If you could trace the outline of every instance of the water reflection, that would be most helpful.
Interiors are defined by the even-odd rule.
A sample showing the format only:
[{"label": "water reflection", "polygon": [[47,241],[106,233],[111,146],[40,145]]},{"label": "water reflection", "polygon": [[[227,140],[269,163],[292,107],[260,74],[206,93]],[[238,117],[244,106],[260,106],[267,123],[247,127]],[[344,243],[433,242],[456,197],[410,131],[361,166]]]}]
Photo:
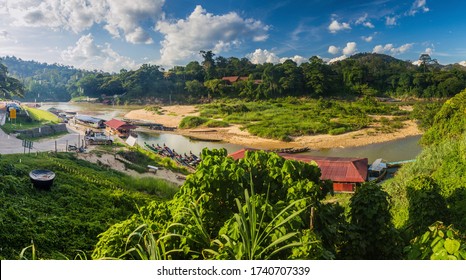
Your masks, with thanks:
[{"label": "water reflection", "polygon": [[162,146],[165,143],[169,147],[177,152],[182,154],[187,152],[187,154],[191,151],[195,154],[199,154],[204,148],[215,149],[225,148],[229,154],[243,148],[242,146],[228,143],[224,142],[215,142],[199,141],[195,141],[183,136],[175,134],[163,133],[142,132],[138,132],[138,144],[143,147],[145,142],[156,145],[158,144]]},{"label": "water reflection", "polygon": [[411,136],[404,138],[386,142],[357,147],[340,148],[336,148],[313,151],[306,153],[311,155],[318,156],[345,157],[367,157],[370,163],[378,158],[382,158],[388,161],[397,161],[413,159],[420,153],[422,149],[418,142],[421,136]]},{"label": "water reflection", "polygon": [[[310,151],[306,154],[317,156],[344,157],[367,157],[370,163],[378,158],[382,158],[388,161],[396,161],[413,159],[420,153],[421,148],[418,142],[421,136],[413,136],[378,144],[373,144],[359,147],[337,148]],[[143,146],[145,141],[150,144],[157,144],[162,145],[164,143],[175,150],[180,153],[187,153],[191,152],[198,154],[206,147],[210,149],[226,148],[229,154],[243,148],[243,146],[221,142],[193,141],[186,137],[179,135],[166,133],[146,132],[139,132],[139,136],[138,143]],[[96,103],[68,103],[59,102],[55,103],[43,103],[41,109],[45,110],[52,107],[66,111],[78,112],[82,114],[87,114],[107,120],[116,117],[122,117],[129,111],[144,108],[141,106],[109,106]]]},{"label": "water reflection", "polygon": [[98,103],[74,103],[54,102],[49,103],[43,103],[40,109],[47,110],[52,107],[61,110],[68,112],[77,112],[83,115],[90,115],[94,117],[101,118],[105,120],[109,120],[113,118],[121,118],[127,113],[132,110],[142,109],[143,106],[134,105],[124,106],[111,106],[105,105]]}]

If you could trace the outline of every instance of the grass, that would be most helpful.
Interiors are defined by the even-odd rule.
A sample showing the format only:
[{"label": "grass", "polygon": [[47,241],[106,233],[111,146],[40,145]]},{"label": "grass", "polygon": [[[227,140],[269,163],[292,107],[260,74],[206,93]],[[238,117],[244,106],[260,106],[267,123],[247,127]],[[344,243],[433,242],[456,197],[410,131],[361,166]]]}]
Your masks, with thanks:
[{"label": "grass", "polygon": [[53,124],[60,123],[60,118],[54,114],[50,112],[38,109],[25,106],[22,107],[29,113],[29,115],[33,121],[39,122],[43,124]]},{"label": "grass", "polygon": [[13,133],[18,130],[24,130],[36,128],[46,125],[51,124],[56,124],[60,122],[60,119],[55,115],[47,111],[42,110],[25,106],[22,106],[23,110],[27,111],[27,116],[25,112],[22,112],[17,115],[17,119],[10,122],[7,121],[2,128],[6,133]]},{"label": "grass", "polygon": [[[388,116],[395,112],[400,117],[406,119],[409,113],[398,110],[399,104],[390,104],[380,103],[374,100],[346,101],[329,100],[323,99],[318,100],[312,99],[284,98],[254,102],[244,102],[236,100],[207,104],[200,107],[201,116],[196,118],[186,118],[185,125],[189,127],[204,125],[208,119],[221,119],[227,123],[238,124],[252,134],[260,137],[291,141],[293,137],[320,134],[329,134],[336,135],[365,128],[376,121],[369,115]],[[390,124],[390,130],[401,128],[400,121],[395,124]]]},{"label": "grass", "polygon": [[[26,155],[1,155],[0,161],[0,201],[3,209],[0,213],[0,220],[3,224],[0,228],[0,243],[2,247],[0,254],[0,259],[18,259],[22,249],[30,246],[32,240],[37,249],[37,258],[54,259],[72,259],[80,251],[90,254],[98,240],[98,235],[117,222],[124,220],[137,211],[138,207],[145,205],[151,201],[162,201],[171,199],[177,189],[164,181],[151,178],[137,179],[99,165],[76,159],[73,155],[66,153],[51,154],[47,153]],[[54,183],[50,191],[39,191],[32,187],[27,173],[34,169],[46,169],[54,171],[56,175]]]},{"label": "grass", "polygon": [[126,166],[130,169],[134,169],[137,173],[142,168],[146,169],[147,165],[153,165],[163,167],[175,172],[181,173],[185,175],[190,173],[186,167],[182,167],[178,165],[178,163],[171,159],[166,157],[162,157],[139,146],[133,147],[128,151],[123,151],[125,150],[118,151],[118,154],[128,161],[132,162],[136,166],[130,165]]},{"label": "grass", "polygon": [[147,106],[143,109],[145,110],[159,115],[163,115],[162,108],[161,106],[155,105],[149,105],[151,106]]},{"label": "grass", "polygon": [[179,127],[183,129],[195,128],[203,125],[209,121],[209,119],[208,118],[193,116],[186,116],[188,117],[184,117],[180,123]]}]

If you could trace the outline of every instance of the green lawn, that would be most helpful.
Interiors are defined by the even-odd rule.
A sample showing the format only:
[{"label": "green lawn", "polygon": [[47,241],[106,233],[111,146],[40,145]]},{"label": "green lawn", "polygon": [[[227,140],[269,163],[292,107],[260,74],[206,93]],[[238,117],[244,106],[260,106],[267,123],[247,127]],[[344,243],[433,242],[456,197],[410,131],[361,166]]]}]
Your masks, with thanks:
[{"label": "green lawn", "polygon": [[24,112],[20,112],[17,116],[17,118],[10,121],[6,120],[5,125],[1,128],[7,133],[13,133],[17,130],[23,130],[35,128],[50,124],[56,124],[60,122],[60,120],[57,116],[50,112],[34,108],[26,107],[28,106],[22,106]]}]

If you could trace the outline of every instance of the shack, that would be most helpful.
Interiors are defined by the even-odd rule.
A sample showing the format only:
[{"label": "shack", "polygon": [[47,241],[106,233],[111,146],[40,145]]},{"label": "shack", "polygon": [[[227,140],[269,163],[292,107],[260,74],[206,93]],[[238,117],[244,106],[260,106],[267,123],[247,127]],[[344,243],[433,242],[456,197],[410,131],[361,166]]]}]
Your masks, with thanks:
[{"label": "shack", "polygon": [[[323,157],[300,154],[277,153],[281,156],[286,159],[296,160],[306,162],[308,163],[313,161],[317,164],[321,171],[321,180],[331,180],[333,183],[333,188],[335,192],[355,192],[356,187],[367,180],[368,170],[368,158],[356,158],[334,157]],[[229,155],[236,160],[244,157],[244,153],[248,150],[255,150],[253,149],[243,149]]]},{"label": "shack", "polygon": [[109,135],[115,135],[122,138],[126,138],[130,136],[131,130],[132,130],[136,128],[137,127],[133,125],[123,121],[115,119],[112,119],[104,123],[106,127],[106,131],[107,131]]},{"label": "shack", "polygon": [[85,115],[76,115],[75,117],[75,121],[78,123],[88,126],[92,126],[91,127],[100,129],[101,128],[105,128],[105,120],[98,118],[93,117]]}]

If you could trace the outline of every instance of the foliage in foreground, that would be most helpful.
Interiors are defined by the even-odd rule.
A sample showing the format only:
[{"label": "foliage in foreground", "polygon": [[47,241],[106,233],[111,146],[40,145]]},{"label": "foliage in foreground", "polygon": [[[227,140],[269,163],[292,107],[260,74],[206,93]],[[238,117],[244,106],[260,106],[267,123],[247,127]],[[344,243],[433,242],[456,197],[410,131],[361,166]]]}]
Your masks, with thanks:
[{"label": "foliage in foreground", "polygon": [[395,178],[385,183],[383,187],[389,194],[391,198],[393,219],[397,228],[404,228],[416,235],[436,221],[441,221],[454,224],[456,228],[462,231],[466,231],[466,184],[466,133],[456,139],[448,139],[439,144],[426,147],[417,157],[415,162],[406,165],[399,169]]},{"label": "foliage in foreground", "polygon": [[[17,259],[21,250],[34,244],[34,253],[38,258],[55,259],[73,259],[77,252],[82,252],[89,255],[97,241],[97,235],[115,223],[125,219],[137,210],[136,205],[144,205],[153,200],[160,200],[159,197],[172,198],[169,194],[165,195],[166,188],[165,184],[160,184],[157,180],[143,181],[135,180],[123,174],[85,161],[77,160],[66,154],[59,154],[55,156],[50,154],[41,154],[37,155],[1,155],[0,160],[0,203],[4,211],[0,211],[0,242],[2,249],[0,253],[0,259]],[[57,174],[54,184],[50,191],[39,191],[32,187],[28,175],[32,169],[47,169],[52,170]]]},{"label": "foliage in foreground", "polygon": [[451,226],[445,227],[442,222],[436,222],[428,227],[428,231],[423,234],[416,237],[411,241],[411,244],[404,249],[408,259],[413,260],[466,260],[466,236]]},{"label": "foliage in foreground", "polygon": [[373,183],[363,184],[351,200],[351,208],[348,223],[339,205],[322,202],[331,189],[329,182],[320,181],[320,170],[316,165],[284,159],[273,153],[257,152],[247,152],[244,158],[236,161],[226,155],[226,150],[203,151],[203,160],[196,173],[190,175],[173,200],[165,202],[153,202],[139,209],[139,213],[124,221],[113,226],[101,235],[92,258],[152,259],[332,259],[336,258],[353,259],[401,259],[401,252],[404,245],[391,221],[389,202],[387,194]]},{"label": "foliage in foreground", "polygon": [[149,256],[162,259],[294,259],[315,259],[332,256],[332,253],[324,249],[319,234],[309,230],[311,207],[317,217],[325,206],[320,203],[329,190],[328,186],[319,181],[320,171],[317,166],[295,161],[286,160],[273,153],[257,152],[247,153],[244,159],[236,161],[226,155],[226,150],[204,151],[202,162],[195,173],[189,176],[187,180],[173,200],[166,202],[153,202],[139,210],[139,214],[126,221],[115,225],[102,234],[93,254],[93,258],[117,257],[126,258],[140,258]]},{"label": "foliage in foreground", "polygon": [[466,89],[445,102],[434,118],[432,126],[422,137],[421,143],[427,146],[440,144],[442,141],[454,138],[455,139],[459,139],[464,132],[466,132]]}]

